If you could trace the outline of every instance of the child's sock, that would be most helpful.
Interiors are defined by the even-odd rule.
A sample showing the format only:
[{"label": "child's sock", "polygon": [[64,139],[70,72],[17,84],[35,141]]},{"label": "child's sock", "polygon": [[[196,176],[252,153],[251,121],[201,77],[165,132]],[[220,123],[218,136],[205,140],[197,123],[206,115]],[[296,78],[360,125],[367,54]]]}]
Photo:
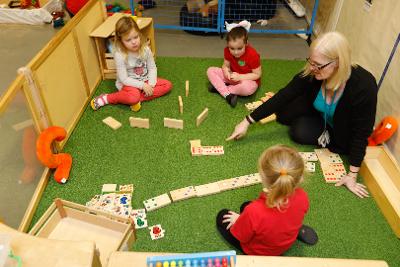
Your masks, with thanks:
[{"label": "child's sock", "polygon": [[96,111],[97,110],[101,107],[107,105],[108,103],[107,94],[101,94],[101,95],[92,99],[90,104],[91,104],[92,109]]},{"label": "child's sock", "polygon": [[132,111],[137,112],[141,109],[141,103],[139,100],[139,102],[135,104],[130,106],[130,107]]}]

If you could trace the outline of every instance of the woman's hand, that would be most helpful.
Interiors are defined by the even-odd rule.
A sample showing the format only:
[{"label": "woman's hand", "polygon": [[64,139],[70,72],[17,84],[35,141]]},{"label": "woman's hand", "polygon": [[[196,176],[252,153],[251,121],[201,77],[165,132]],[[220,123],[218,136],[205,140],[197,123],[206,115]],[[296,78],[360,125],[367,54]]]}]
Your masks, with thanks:
[{"label": "woman's hand", "polygon": [[353,174],[354,173],[350,173],[345,176],[339,182],[334,185],[336,186],[340,186],[345,185],[349,190],[360,198],[369,197],[369,194],[367,190],[365,185],[356,182],[357,178],[357,174],[355,173],[354,172],[355,176],[351,174]]},{"label": "woman's hand", "polygon": [[241,138],[245,135],[250,124],[245,118],[243,121],[242,121],[237,125],[236,126],[233,133],[225,140],[228,141],[235,139],[236,140],[237,140]]},{"label": "woman's hand", "polygon": [[224,218],[223,223],[229,223],[226,228],[227,230],[230,229],[239,217],[239,214],[235,213],[237,212],[229,211],[229,214],[226,214],[222,217]]},{"label": "woman's hand", "polygon": [[143,86],[143,90],[144,92],[146,97],[152,96],[154,91],[154,88],[148,84],[146,83],[145,82]]}]

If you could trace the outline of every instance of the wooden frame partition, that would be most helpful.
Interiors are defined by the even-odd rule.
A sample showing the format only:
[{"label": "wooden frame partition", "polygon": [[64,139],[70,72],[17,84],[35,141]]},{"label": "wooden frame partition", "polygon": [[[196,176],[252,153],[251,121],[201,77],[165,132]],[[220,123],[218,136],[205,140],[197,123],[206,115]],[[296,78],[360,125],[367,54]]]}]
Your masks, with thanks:
[{"label": "wooden frame partition", "polygon": [[[30,111],[35,130],[38,134],[49,126],[57,125],[66,129],[68,135],[63,141],[56,145],[56,150],[60,151],[65,144],[84,111],[88,102],[102,78],[95,41],[88,35],[106,19],[105,3],[101,0],[90,0],[47,44],[26,66],[22,68],[14,81],[0,99],[0,114],[4,114],[19,92],[23,93],[26,99],[26,108]],[[50,175],[50,171],[47,167],[43,172],[20,224],[19,231],[27,230]]]},{"label": "wooden frame partition", "polygon": [[99,65],[95,43],[89,35],[92,31],[106,19],[106,13],[103,1],[95,0],[91,0],[85,6],[72,20],[67,23],[64,27],[36,56],[27,66],[32,72],[34,82],[44,106],[44,111],[48,115],[49,125],[57,125],[65,128],[68,134],[65,140],[60,143],[59,150],[63,147],[83,112],[89,99],[102,78]]}]

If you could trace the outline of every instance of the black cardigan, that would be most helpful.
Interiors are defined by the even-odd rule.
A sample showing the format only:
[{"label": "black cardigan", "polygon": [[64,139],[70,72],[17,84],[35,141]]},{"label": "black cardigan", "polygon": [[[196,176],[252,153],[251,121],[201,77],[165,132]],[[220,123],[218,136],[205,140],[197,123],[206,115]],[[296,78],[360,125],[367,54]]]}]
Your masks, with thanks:
[{"label": "black cardigan", "polygon": [[[378,91],[376,81],[372,74],[360,66],[352,68],[351,75],[339,100],[333,118],[332,140],[330,145],[348,153],[350,164],[354,166],[359,167],[365,155],[366,147],[368,143],[368,137],[371,135],[375,120],[377,99],[377,93]],[[287,86],[282,89],[269,100],[263,104],[249,115],[256,121],[276,112],[299,96],[304,95],[306,100],[304,102],[310,109],[314,109],[313,103],[321,87],[322,81],[319,81],[310,76],[302,77],[300,72],[291,81]]]}]

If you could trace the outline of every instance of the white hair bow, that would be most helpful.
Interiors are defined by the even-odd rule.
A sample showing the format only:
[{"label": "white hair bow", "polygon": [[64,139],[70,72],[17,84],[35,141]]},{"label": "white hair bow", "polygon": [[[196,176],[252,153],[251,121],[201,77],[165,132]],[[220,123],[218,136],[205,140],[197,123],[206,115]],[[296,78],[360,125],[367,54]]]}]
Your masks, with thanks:
[{"label": "white hair bow", "polygon": [[247,32],[249,32],[251,25],[250,21],[244,20],[238,23],[232,23],[230,24],[226,22],[225,23],[226,30],[229,32],[234,28],[238,27],[242,27],[246,29]]}]

